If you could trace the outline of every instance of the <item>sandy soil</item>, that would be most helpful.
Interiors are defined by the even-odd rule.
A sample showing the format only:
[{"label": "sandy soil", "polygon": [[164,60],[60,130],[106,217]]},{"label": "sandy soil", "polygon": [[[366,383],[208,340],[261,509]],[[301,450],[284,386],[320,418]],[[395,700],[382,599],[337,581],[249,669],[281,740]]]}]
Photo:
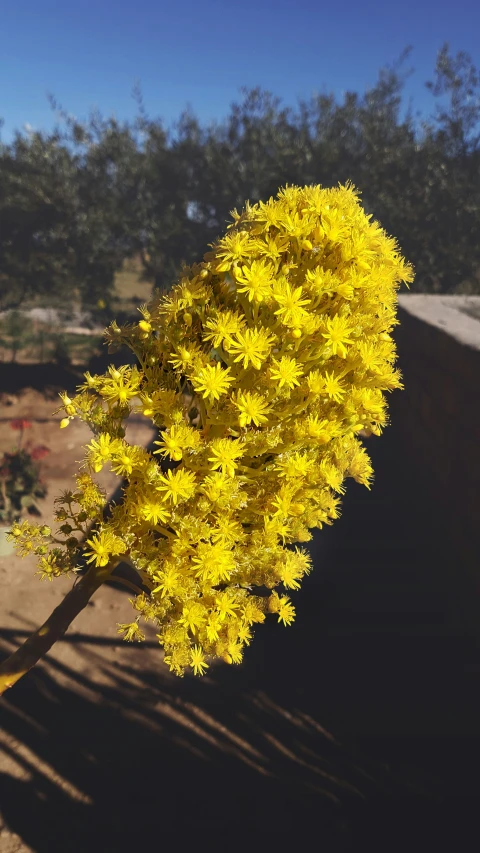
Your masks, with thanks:
[{"label": "sandy soil", "polygon": [[[351,486],[342,521],[315,538],[312,548],[316,569],[297,598],[298,621],[288,630],[272,624],[261,628],[242,667],[212,666],[204,679],[174,679],[163,665],[153,629],[143,645],[125,645],[116,634],[116,622],[131,621],[128,595],[112,586],[102,588],[42,663],[3,699],[0,708],[0,853],[53,853],[57,851],[130,851],[133,845],[174,844],[180,851],[200,842],[209,850],[308,848],[315,837],[315,847],[330,851],[371,850],[433,849],[433,838],[448,838],[449,827],[460,851],[458,812],[448,824],[451,803],[478,802],[479,716],[477,639],[471,635],[468,583],[453,590],[450,560],[445,544],[433,547],[431,523],[425,515],[418,525],[419,510],[409,490],[390,486],[398,471],[394,433],[375,459],[378,480],[372,494]],[[42,505],[42,518],[50,522],[54,495],[70,485],[89,432],[77,422],[59,431],[56,399],[37,389],[3,397],[0,412],[0,451],[9,448],[16,437],[7,422],[19,416],[33,421],[29,437],[52,448],[43,465],[50,492]],[[31,559],[0,558],[0,654],[8,654],[41,622],[71,587],[71,581],[39,582]],[[145,445],[152,435],[147,424],[138,418],[129,428],[129,439]],[[466,837],[476,825],[466,812],[461,825]],[[106,473],[102,482],[111,493],[118,478]]]}]

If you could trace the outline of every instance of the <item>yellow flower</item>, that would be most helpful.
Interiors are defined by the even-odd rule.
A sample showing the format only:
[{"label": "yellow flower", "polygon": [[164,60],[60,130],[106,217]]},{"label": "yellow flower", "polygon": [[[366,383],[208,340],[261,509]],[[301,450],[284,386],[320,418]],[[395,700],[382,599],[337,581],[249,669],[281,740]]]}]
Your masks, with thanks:
[{"label": "yellow flower", "polygon": [[226,347],[227,351],[236,355],[234,362],[242,362],[245,370],[250,362],[256,370],[260,370],[262,364],[268,356],[275,338],[264,329],[255,327],[244,332],[237,332],[232,341],[227,343]]},{"label": "yellow flower", "polygon": [[216,471],[204,478],[201,489],[211,503],[215,503],[221,499],[232,495],[234,488],[234,480],[221,471]]},{"label": "yellow flower", "polygon": [[128,477],[132,474],[135,468],[142,468],[147,460],[147,456],[143,448],[128,445],[119,441],[112,449],[112,469],[118,476]]},{"label": "yellow flower", "polygon": [[289,282],[285,279],[281,279],[274,288],[274,298],[280,307],[274,312],[276,316],[279,316],[282,322],[286,324],[292,323],[295,324],[305,312],[305,307],[310,304],[309,298],[302,298],[302,287],[300,286],[292,290]]},{"label": "yellow flower", "polygon": [[310,415],[305,422],[306,436],[313,439],[320,444],[326,444],[336,436],[338,432],[337,424],[333,421],[330,421],[326,419],[321,419],[316,415]]},{"label": "yellow flower", "polygon": [[299,384],[299,378],[303,373],[303,368],[293,357],[283,356],[280,361],[273,359],[273,365],[270,369],[270,376],[273,381],[278,383],[278,387],[281,388],[286,385],[288,388],[292,389]]},{"label": "yellow flower", "polygon": [[190,664],[194,671],[194,675],[203,675],[208,666],[205,660],[203,651],[200,645],[195,645],[191,651],[191,662]]},{"label": "yellow flower", "polygon": [[324,270],[322,266],[306,271],[305,285],[310,294],[318,299],[326,296],[331,297],[335,293],[340,282],[334,275],[331,270]]},{"label": "yellow flower", "polygon": [[289,479],[305,478],[312,470],[314,466],[314,459],[300,452],[296,452],[285,456],[285,458],[280,458],[275,470],[278,471],[280,476]]},{"label": "yellow flower", "polygon": [[39,574],[42,580],[46,579],[52,581],[54,577],[58,577],[63,573],[65,573],[65,566],[62,567],[60,555],[53,552],[45,557],[41,555],[38,565],[38,570],[35,574]]},{"label": "yellow flower", "polygon": [[201,542],[198,546],[196,554],[192,559],[192,563],[197,577],[201,578],[202,582],[209,582],[213,585],[223,582],[228,581],[232,573],[235,569],[235,561],[232,551],[220,542],[213,544]]},{"label": "yellow flower", "polygon": [[233,381],[233,377],[229,377],[230,368],[223,369],[218,362],[214,366],[208,365],[192,376],[192,382],[196,390],[208,399],[210,398],[212,402],[219,399],[221,395],[225,394]]},{"label": "yellow flower", "polygon": [[280,605],[278,609],[278,621],[283,623],[285,625],[291,625],[295,617],[295,609],[293,605],[286,596],[282,596],[280,600]]},{"label": "yellow flower", "polygon": [[273,262],[277,262],[281,256],[288,248],[289,242],[288,237],[281,237],[280,235],[272,236],[266,235],[265,239],[260,238],[256,241],[255,246],[260,256],[272,261]]},{"label": "yellow flower", "polygon": [[191,653],[190,648],[186,645],[180,645],[182,646],[175,647],[171,649],[170,653],[165,655],[164,660],[165,664],[169,667],[170,671],[179,676],[183,676],[186,666],[190,665],[191,659]]},{"label": "yellow flower", "polygon": [[297,549],[294,551],[287,551],[285,555],[285,559],[278,567],[278,574],[285,587],[293,589],[300,589],[300,581],[305,574],[308,574],[311,569],[311,560],[308,554]]},{"label": "yellow flower", "polygon": [[170,354],[174,357],[169,359],[169,362],[175,369],[184,373],[195,363],[195,360],[200,351],[198,348],[179,345],[175,353]]},{"label": "yellow flower", "polygon": [[239,409],[239,426],[244,427],[252,423],[257,427],[268,421],[267,414],[270,408],[265,398],[255,392],[245,391],[238,391],[236,399],[233,400],[234,405]]},{"label": "yellow flower", "polygon": [[260,303],[269,297],[272,291],[273,271],[272,267],[263,261],[253,260],[250,267],[243,265],[240,272],[238,269],[235,274],[236,280],[242,286],[237,286],[238,293],[246,293],[250,302],[254,301]]},{"label": "yellow flower", "polygon": [[210,331],[204,333],[202,338],[206,341],[212,341],[214,347],[217,348],[221,346],[224,341],[231,343],[235,334],[242,332],[245,327],[245,320],[237,312],[228,311],[219,311],[216,316],[207,320],[204,327]]},{"label": "yellow flower", "polygon": [[227,652],[225,657],[227,663],[240,664],[243,658],[242,644],[237,642],[238,643],[229,643],[227,647]]},{"label": "yellow flower", "polygon": [[239,608],[239,604],[232,599],[228,592],[223,592],[216,595],[215,602],[216,609],[222,622],[229,616],[236,616],[236,612]]},{"label": "yellow flower", "polygon": [[195,474],[182,468],[179,468],[174,471],[168,470],[166,476],[161,476],[156,488],[159,491],[166,491],[166,497],[172,501],[174,505],[178,504],[179,500],[184,501],[188,500],[194,494],[196,481]]},{"label": "yellow flower", "polygon": [[294,499],[297,488],[295,484],[289,483],[281,486],[277,494],[272,501],[272,506],[275,510],[274,514],[282,518],[294,517],[302,514],[305,510],[305,506]]},{"label": "yellow flower", "polygon": [[145,640],[145,636],[136,621],[131,623],[117,623],[117,633],[124,635],[123,639],[128,642],[136,641],[141,642]]},{"label": "yellow flower", "polygon": [[179,461],[183,458],[184,450],[195,449],[200,445],[200,437],[197,431],[191,427],[183,424],[174,425],[168,430],[160,432],[163,441],[154,441],[154,444],[159,445],[160,449],[153,452],[165,456],[169,455],[173,461]]},{"label": "yellow flower", "polygon": [[153,594],[160,592],[162,598],[168,595],[174,594],[179,587],[180,583],[180,577],[178,572],[173,566],[163,567],[163,570],[153,575],[153,579],[157,584],[152,590]]},{"label": "yellow flower", "polygon": [[216,270],[219,272],[230,269],[234,261],[238,262],[249,258],[254,250],[253,242],[246,232],[235,232],[237,233],[228,234],[221,240],[216,251],[216,255],[220,262],[216,264]]},{"label": "yellow flower", "polygon": [[227,515],[221,515],[216,520],[216,528],[213,529],[211,534],[213,542],[224,542],[233,545],[240,542],[245,538],[241,524],[233,518]]},{"label": "yellow flower", "polygon": [[325,372],[324,378],[323,389],[324,393],[331,399],[339,403],[345,395],[345,387],[340,377],[336,376],[334,372],[331,373]]},{"label": "yellow flower", "polygon": [[269,608],[270,612],[277,613],[279,622],[281,621],[285,625],[289,625],[295,620],[295,610],[288,597],[284,596],[279,597],[277,594],[273,594],[269,600]]},{"label": "yellow flower", "polygon": [[111,459],[112,453],[118,445],[118,441],[112,440],[111,436],[107,434],[101,434],[97,440],[93,439],[87,447],[87,458],[88,462],[96,473],[102,470],[104,464]]},{"label": "yellow flower", "polygon": [[65,411],[68,416],[74,416],[76,412],[75,405],[74,407],[73,402],[67,394],[66,392],[60,392],[59,395],[62,401],[63,407]]},{"label": "yellow flower", "polygon": [[143,518],[155,525],[166,522],[170,516],[170,511],[164,499],[154,491],[141,496],[138,504],[138,508]]},{"label": "yellow flower", "polygon": [[245,624],[241,624],[238,631],[238,638],[239,642],[246,645],[250,645],[251,640],[253,635],[249,627]]},{"label": "yellow flower", "polygon": [[100,509],[104,507],[106,503],[106,497],[105,492],[100,489],[98,485],[89,474],[85,473],[76,476],[76,480],[78,488],[77,499],[79,505],[88,510],[96,509]]},{"label": "yellow flower", "polygon": [[338,355],[342,358],[346,358],[347,352],[346,345],[353,343],[350,336],[352,331],[346,318],[337,315],[332,318],[327,318],[326,323],[326,331],[321,334],[326,339],[326,343],[330,345],[333,354]]},{"label": "yellow flower", "polygon": [[228,476],[233,477],[237,466],[237,460],[244,455],[245,449],[241,446],[239,441],[234,439],[214,439],[211,443],[209,450],[213,454],[208,457],[208,461],[212,463],[212,469],[216,470],[220,468],[222,472],[227,474]]},{"label": "yellow flower", "polygon": [[118,556],[126,551],[127,547],[123,541],[109,530],[102,530],[91,538],[86,540],[86,544],[90,546],[90,550],[84,551],[84,556],[89,557],[86,562],[90,563],[94,562],[97,567],[102,567],[108,564],[112,556]]},{"label": "yellow flower", "polygon": [[203,605],[195,601],[191,601],[183,607],[183,611],[182,616],[179,621],[180,624],[185,626],[193,635],[206,623],[206,611]]},{"label": "yellow flower", "polygon": [[108,402],[113,404],[117,403],[122,406],[126,406],[131,398],[137,395],[142,376],[136,367],[132,368],[125,366],[120,368],[109,368],[109,376],[99,391],[100,395],[105,398]]}]

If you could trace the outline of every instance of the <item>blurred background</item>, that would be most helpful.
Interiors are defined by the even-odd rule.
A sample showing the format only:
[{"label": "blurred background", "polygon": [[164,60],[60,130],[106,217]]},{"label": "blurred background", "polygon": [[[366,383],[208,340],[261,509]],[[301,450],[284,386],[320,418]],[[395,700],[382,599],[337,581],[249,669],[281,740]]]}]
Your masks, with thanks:
[{"label": "blurred background", "polygon": [[[415,282],[400,295],[397,341],[406,390],[391,395],[391,424],[383,437],[367,440],[377,477],[371,493],[349,483],[342,517],[331,530],[317,532],[311,546],[316,570],[296,595],[297,621],[289,631],[273,626],[260,630],[242,668],[219,667],[201,682],[172,680],[164,670],[153,633],[142,648],[123,647],[114,624],[129,619],[128,597],[113,587],[102,590],[50,656],[2,702],[0,753],[0,852],[126,850],[134,843],[217,844],[306,848],[312,835],[327,851],[428,849],[447,843],[460,852],[478,849],[480,694],[479,688],[480,268],[480,8],[474,0],[329,4],[305,0],[245,0],[241,3],[84,0],[68,5],[58,0],[4,0],[0,12],[0,428],[1,478],[12,477],[12,453],[31,477],[22,507],[50,522],[55,494],[70,486],[88,433],[80,423],[58,432],[57,391],[74,390],[86,368],[100,373],[112,360],[101,343],[106,323],[131,320],[156,289],[167,291],[184,265],[200,259],[244,201],[266,200],[286,184],[354,182],[366,210],[395,238],[416,271]],[[5,655],[42,621],[70,587],[64,580],[42,585],[33,578],[34,562],[0,554],[0,639]],[[146,444],[154,435],[140,417],[130,424],[130,440]],[[113,493],[114,476],[103,483]]]}]

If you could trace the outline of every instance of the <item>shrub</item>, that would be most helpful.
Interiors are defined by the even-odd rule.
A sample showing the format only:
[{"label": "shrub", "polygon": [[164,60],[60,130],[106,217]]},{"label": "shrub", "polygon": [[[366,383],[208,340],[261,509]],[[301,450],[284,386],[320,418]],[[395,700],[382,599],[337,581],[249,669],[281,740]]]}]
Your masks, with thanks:
[{"label": "shrub", "polygon": [[5,452],[0,460],[0,522],[11,524],[18,521],[26,513],[39,515],[37,500],[44,497],[47,491],[45,483],[41,479],[39,461],[49,453],[49,449],[41,444],[30,449],[22,447],[22,440],[25,429],[31,428],[31,424],[28,420],[20,419],[13,419],[10,424],[11,428],[19,432],[18,447],[11,452]]}]

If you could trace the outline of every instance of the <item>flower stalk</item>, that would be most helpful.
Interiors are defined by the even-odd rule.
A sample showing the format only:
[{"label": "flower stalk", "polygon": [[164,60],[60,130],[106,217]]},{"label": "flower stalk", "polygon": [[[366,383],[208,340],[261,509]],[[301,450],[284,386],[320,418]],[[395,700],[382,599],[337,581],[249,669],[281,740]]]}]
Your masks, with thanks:
[{"label": "flower stalk", "polygon": [[[214,659],[239,664],[256,628],[272,614],[285,626],[294,622],[295,610],[290,597],[313,567],[305,544],[312,539],[312,530],[335,522],[348,477],[369,488],[374,472],[362,437],[381,434],[388,421],[387,393],[402,386],[393,338],[398,287],[413,280],[413,269],[401,255],[397,243],[362,209],[356,189],[349,184],[335,188],[286,186],[273,198],[232,212],[232,221],[201,262],[185,267],[171,291],[140,307],[140,321],[120,327],[114,321],[105,334],[112,351],[124,344],[137,356],[138,365],[110,366],[104,375],[86,375],[73,398],[62,392],[62,429],[77,417],[93,429],[75,489],[57,497],[55,540],[49,527],[23,522],[14,524],[11,534],[19,554],[37,554],[41,576],[50,579],[76,570],[83,560],[94,566],[93,584],[112,561],[127,558],[138,575],[140,592],[131,600],[136,619],[118,627],[127,641],[142,640],[139,619],[155,624],[167,667],[179,677],[187,671],[202,676]],[[148,418],[156,431],[155,450],[128,443],[125,424],[132,413]],[[122,479],[121,493],[106,517],[106,497],[93,478],[107,465]],[[50,642],[52,629],[48,619],[34,645]]]},{"label": "flower stalk", "polygon": [[41,659],[46,655],[55,642],[61,638],[78,615],[87,605],[93,595],[105,581],[109,579],[118,561],[113,561],[106,566],[101,567],[93,566],[73,587],[44,623],[25,641],[21,647],[0,664],[0,695],[13,686]]}]

